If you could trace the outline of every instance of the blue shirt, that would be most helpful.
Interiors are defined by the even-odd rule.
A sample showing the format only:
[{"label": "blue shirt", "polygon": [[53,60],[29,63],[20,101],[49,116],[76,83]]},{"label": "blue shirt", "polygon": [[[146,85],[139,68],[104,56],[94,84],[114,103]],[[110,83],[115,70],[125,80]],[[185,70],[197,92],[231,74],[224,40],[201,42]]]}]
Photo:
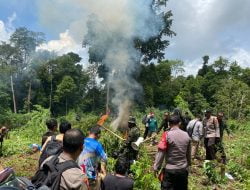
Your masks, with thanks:
[{"label": "blue shirt", "polygon": [[82,152],[79,157],[79,164],[83,170],[83,171],[87,176],[88,178],[92,179],[96,179],[98,164],[100,161],[107,162],[107,156],[100,142],[99,143],[96,139],[90,138],[86,138],[84,141],[84,148]]}]

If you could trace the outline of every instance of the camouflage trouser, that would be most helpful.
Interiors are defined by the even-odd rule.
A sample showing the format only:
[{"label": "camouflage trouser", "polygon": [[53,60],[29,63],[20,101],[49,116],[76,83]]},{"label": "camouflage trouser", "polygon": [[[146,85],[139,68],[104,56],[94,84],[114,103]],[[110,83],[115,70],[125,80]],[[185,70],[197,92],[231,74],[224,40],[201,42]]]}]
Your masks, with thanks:
[{"label": "camouflage trouser", "polygon": [[226,164],[226,154],[224,150],[223,142],[221,141],[220,141],[216,143],[216,151],[220,154],[221,162],[222,164]]},{"label": "camouflage trouser", "polygon": [[[152,138],[151,137],[156,134],[156,131],[149,131],[148,134],[148,138]],[[156,137],[153,137],[151,140],[151,144],[154,145],[158,142],[156,142]]]},{"label": "camouflage trouser", "polygon": [[192,141],[192,147],[191,154],[193,159],[196,158],[197,158],[198,151],[200,142],[198,141]]}]

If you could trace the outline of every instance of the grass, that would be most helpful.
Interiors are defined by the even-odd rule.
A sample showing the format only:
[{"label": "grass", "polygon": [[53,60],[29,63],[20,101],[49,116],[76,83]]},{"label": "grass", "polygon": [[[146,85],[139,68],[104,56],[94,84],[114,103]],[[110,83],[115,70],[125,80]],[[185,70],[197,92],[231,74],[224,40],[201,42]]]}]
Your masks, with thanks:
[{"label": "grass", "polygon": [[[228,160],[226,171],[234,177],[234,180],[225,179],[221,180],[215,185],[208,181],[203,166],[203,162],[197,160],[192,167],[189,177],[189,190],[209,190],[214,188],[226,190],[245,190],[250,189],[250,147],[249,143],[250,129],[250,123],[244,124],[244,128],[236,128],[232,138],[229,138],[225,133],[224,145]],[[47,110],[40,110],[32,114],[31,120],[22,128],[12,130],[10,133],[10,138],[4,142],[4,157],[0,157],[0,165],[7,167],[13,167],[18,176],[22,176],[31,177],[35,172],[37,168],[39,153],[32,153],[29,147],[30,144],[35,143],[39,143],[41,140],[41,136],[45,130],[44,122],[48,116]],[[142,172],[137,174],[138,186],[143,185],[145,179],[152,178],[152,170],[148,169],[153,161],[153,155],[147,155],[149,150],[147,146],[146,149],[142,149],[144,157],[142,157],[135,169]],[[86,116],[79,121],[74,120],[75,116],[66,117],[66,119],[70,120],[75,127],[82,128],[86,133],[86,129],[97,121],[98,117],[93,115]],[[110,134],[105,132],[103,134],[102,141],[105,149],[109,149],[108,152],[118,149],[118,142],[116,142]],[[141,163],[144,158],[148,162]],[[114,165],[114,160],[111,160],[111,165]],[[112,166],[109,166],[109,170],[111,170]],[[140,120],[137,121],[140,125]],[[146,183],[150,183],[150,179],[149,181]],[[203,154],[204,156],[204,149]]]}]

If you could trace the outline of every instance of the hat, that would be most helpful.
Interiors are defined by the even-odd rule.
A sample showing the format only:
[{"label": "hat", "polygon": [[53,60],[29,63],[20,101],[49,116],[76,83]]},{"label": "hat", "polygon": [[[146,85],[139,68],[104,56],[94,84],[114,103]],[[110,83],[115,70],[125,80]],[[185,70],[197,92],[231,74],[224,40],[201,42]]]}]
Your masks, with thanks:
[{"label": "hat", "polygon": [[129,116],[128,124],[129,123],[137,124],[136,123],[136,118],[132,116]]}]

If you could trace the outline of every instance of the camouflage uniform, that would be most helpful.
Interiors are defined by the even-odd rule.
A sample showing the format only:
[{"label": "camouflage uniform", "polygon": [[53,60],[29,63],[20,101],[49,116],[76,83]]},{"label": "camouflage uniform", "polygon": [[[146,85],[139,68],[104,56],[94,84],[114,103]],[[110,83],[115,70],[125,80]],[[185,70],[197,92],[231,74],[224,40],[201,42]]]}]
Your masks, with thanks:
[{"label": "camouflage uniform", "polygon": [[216,146],[218,152],[219,152],[221,156],[221,160],[223,164],[226,164],[226,155],[223,144],[223,138],[224,130],[226,130],[229,135],[230,133],[230,132],[225,121],[223,120],[218,120],[220,131],[220,140],[217,144],[217,148]]},{"label": "camouflage uniform", "polygon": [[119,152],[118,159],[118,160],[126,165],[127,169],[128,172],[130,167],[130,166],[137,157],[138,153],[138,151],[134,150],[131,145],[133,141],[134,142],[137,141],[137,140],[140,136],[140,132],[139,128],[135,125],[129,129],[128,136],[124,144],[121,148]]}]

